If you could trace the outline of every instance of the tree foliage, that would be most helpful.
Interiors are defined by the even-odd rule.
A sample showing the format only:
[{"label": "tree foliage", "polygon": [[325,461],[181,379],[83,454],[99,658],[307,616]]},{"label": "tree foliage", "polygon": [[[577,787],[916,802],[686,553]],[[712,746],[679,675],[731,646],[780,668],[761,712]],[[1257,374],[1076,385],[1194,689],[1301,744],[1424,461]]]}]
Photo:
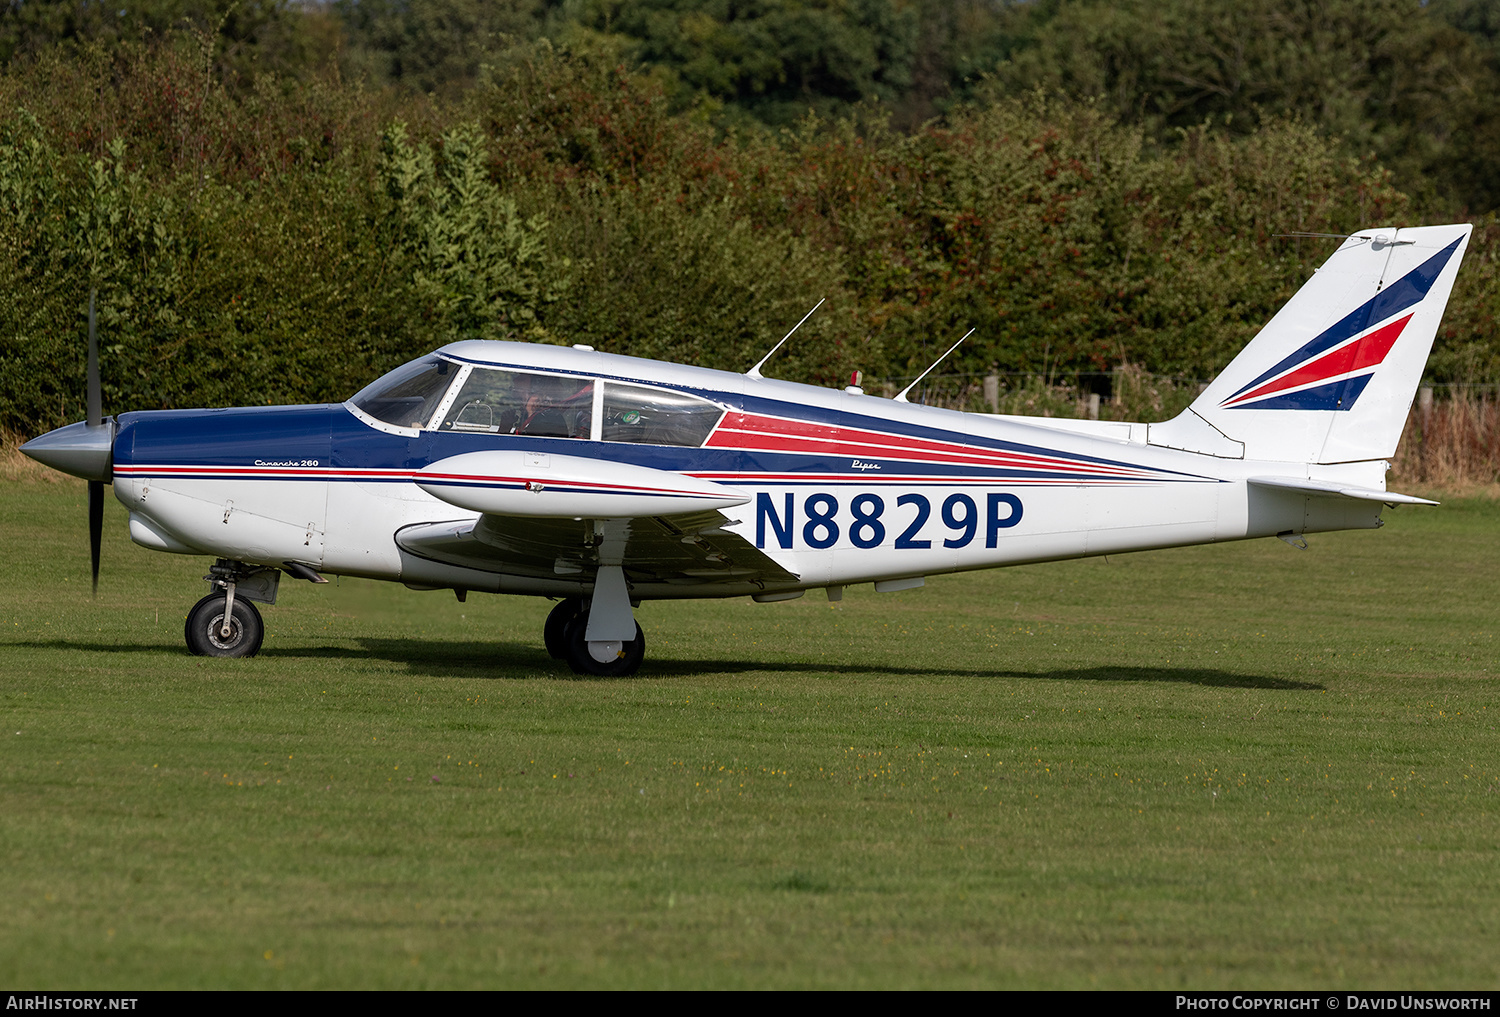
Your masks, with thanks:
[{"label": "tree foliage", "polygon": [[[1296,116],[1360,154],[1376,154],[1409,188],[1490,210],[1500,203],[1500,175],[1485,166],[1497,156],[1482,126],[1494,117],[1498,78],[1491,47],[1484,42],[1476,3],[1465,14],[1448,5],[1449,19],[1417,0],[1247,0],[1229,5],[1209,0],[1082,2],[1060,3],[993,72],[984,88],[1009,95],[1040,87],[1071,95],[1100,97],[1118,117],[1142,124],[1159,141],[1173,140],[1173,132],[1213,120],[1245,133],[1266,118]],[[1454,24],[1474,25],[1467,33]]]},{"label": "tree foliage", "polygon": [[385,131],[382,141],[381,180],[389,205],[379,210],[390,223],[394,246],[402,258],[397,270],[409,281],[417,312],[436,323],[437,334],[446,340],[545,337],[538,329],[540,306],[556,300],[567,278],[547,272],[544,242],[547,222],[540,214],[522,219],[514,199],[494,186],[489,177],[488,141],[475,125],[462,122],[444,132],[436,145],[411,144],[404,123],[396,122]]},{"label": "tree foliage", "polygon": [[[1286,238],[1290,232],[1342,233],[1362,226],[1450,221],[1466,211],[1456,183],[1406,186],[1419,161],[1485,151],[1483,95],[1450,102],[1442,116],[1469,117],[1473,129],[1442,128],[1436,112],[1405,122],[1380,111],[1439,104],[1439,75],[1387,59],[1395,47],[1487,74],[1497,46],[1483,4],[1431,3],[1402,39],[1381,12],[1412,13],[1396,0],[1367,4],[1364,22],[1338,21],[1339,3],[1300,7],[1258,0],[1235,12],[1171,0],[1145,36],[1130,25],[1145,7],[1055,2],[1009,10],[959,3],[909,36],[911,91],[858,99],[856,88],[778,128],[717,114],[740,100],[736,77],[624,63],[628,47],[671,36],[704,15],[703,52],[731,52],[718,30],[738,18],[752,35],[797,14],[890,28],[923,4],[686,4],[592,3],[503,7],[521,28],[465,53],[462,74],[428,64],[433,90],[344,78],[331,66],[249,73],[253,48],[198,28],[145,42],[81,35],[16,54],[0,72],[0,429],[29,433],[82,416],[84,311],[91,286],[99,288],[107,409],[340,400],[382,371],[455,338],[525,338],[743,370],[819,299],[828,301],[769,369],[787,378],[840,385],[851,368],[873,377],[913,376],[970,326],[978,329],[944,369],[1055,374],[1120,366],[1207,379],[1227,361],[1329,253],[1330,241]],[[1428,371],[1439,381],[1500,381],[1500,224],[1483,215]],[[939,70],[990,59],[988,78],[938,94]],[[1180,52],[1199,45],[1242,61],[1232,88],[1219,58],[1194,65]],[[1255,36],[1243,24],[1290,12],[1311,19]],[[1373,57],[1335,72],[1357,35]],[[916,89],[942,117],[913,125]],[[365,8],[362,16],[415,17],[411,7]],[[1431,81],[1428,99],[1393,83]],[[1298,65],[1326,58],[1326,79]]]}]

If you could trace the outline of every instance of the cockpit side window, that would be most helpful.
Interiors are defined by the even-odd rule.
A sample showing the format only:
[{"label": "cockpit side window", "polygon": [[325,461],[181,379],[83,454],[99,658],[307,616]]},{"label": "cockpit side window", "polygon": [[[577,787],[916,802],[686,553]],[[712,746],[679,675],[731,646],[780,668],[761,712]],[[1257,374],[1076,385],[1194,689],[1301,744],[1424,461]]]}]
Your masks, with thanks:
[{"label": "cockpit side window", "polygon": [[588,379],[475,367],[438,428],[444,431],[525,435],[529,436],[586,439],[590,436],[594,383]]},{"label": "cockpit side window", "polygon": [[440,357],[430,356],[407,364],[388,373],[357,393],[350,401],[358,408],[378,420],[401,427],[425,429],[449,387],[457,376],[459,365]]},{"label": "cockpit side window", "polygon": [[609,441],[692,447],[701,447],[724,412],[720,406],[701,398],[667,390],[610,382],[604,387],[602,440]]}]

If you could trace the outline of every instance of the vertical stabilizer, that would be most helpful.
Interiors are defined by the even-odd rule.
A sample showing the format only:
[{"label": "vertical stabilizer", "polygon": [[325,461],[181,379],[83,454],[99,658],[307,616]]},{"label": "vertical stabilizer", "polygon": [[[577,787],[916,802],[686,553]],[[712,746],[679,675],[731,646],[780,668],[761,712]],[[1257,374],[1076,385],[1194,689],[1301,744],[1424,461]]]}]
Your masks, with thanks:
[{"label": "vertical stabilizer", "polygon": [[[1385,459],[1394,454],[1472,229],[1465,225],[1365,230],[1349,238],[1180,417],[1150,428],[1150,443],[1239,458],[1325,464]],[[1235,445],[1243,445],[1242,456],[1234,456]]]}]

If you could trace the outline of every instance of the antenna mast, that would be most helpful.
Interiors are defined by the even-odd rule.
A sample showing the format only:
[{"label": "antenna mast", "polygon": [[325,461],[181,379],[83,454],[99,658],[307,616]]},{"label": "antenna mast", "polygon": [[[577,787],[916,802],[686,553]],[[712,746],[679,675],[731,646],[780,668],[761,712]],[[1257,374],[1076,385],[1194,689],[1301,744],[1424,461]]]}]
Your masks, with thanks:
[{"label": "antenna mast", "polygon": [[806,320],[826,301],[826,297],[820,300],[773,348],[759,362],[746,372],[747,376],[753,379],[763,379],[760,369]]},{"label": "antenna mast", "polygon": [[977,328],[971,328],[951,347],[909,385],[894,397],[894,401],[903,402],[909,402],[906,395],[939,364],[971,335]]}]

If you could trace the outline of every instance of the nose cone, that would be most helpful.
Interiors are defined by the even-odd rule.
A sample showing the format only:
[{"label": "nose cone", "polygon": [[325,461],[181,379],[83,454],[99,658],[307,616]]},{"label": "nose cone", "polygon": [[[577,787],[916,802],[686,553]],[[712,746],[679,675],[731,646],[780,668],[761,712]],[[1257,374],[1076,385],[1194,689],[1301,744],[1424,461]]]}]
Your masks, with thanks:
[{"label": "nose cone", "polygon": [[116,426],[113,418],[105,418],[99,426],[91,427],[84,422],[75,423],[49,432],[21,445],[19,450],[33,459],[59,471],[92,481],[106,482],[112,479],[112,452]]}]

